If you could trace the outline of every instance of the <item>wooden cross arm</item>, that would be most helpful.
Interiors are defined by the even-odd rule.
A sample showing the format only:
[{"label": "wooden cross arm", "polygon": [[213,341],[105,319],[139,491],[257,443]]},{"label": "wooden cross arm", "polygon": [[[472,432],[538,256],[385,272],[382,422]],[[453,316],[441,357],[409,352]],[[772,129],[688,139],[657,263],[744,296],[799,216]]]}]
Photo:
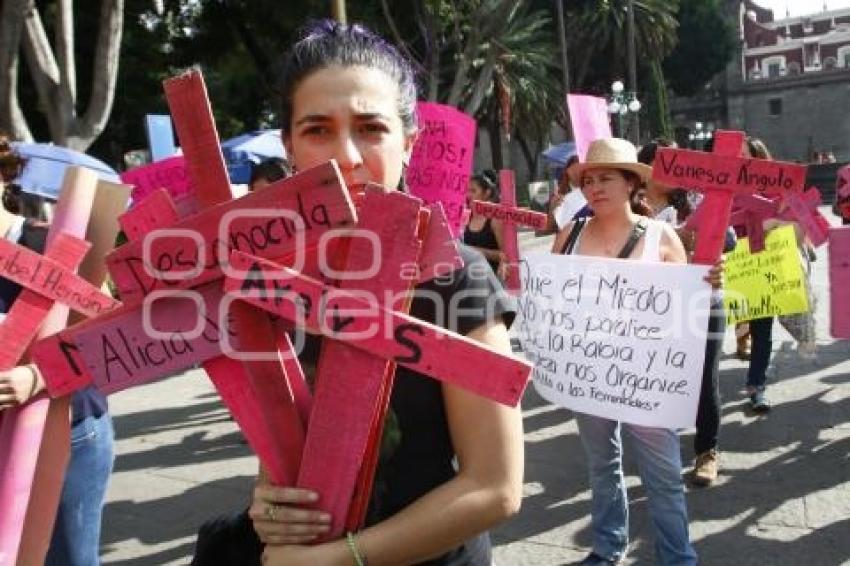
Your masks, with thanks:
[{"label": "wooden cross arm", "polygon": [[786,206],[779,214],[780,219],[796,221],[814,246],[819,246],[827,242],[830,224],[828,220],[816,209],[821,202],[821,197],[819,191],[813,187],[803,192],[796,191],[783,195],[783,201]]},{"label": "wooden cross arm", "polygon": [[500,220],[506,223],[510,223],[518,225],[527,226],[540,230],[545,229],[547,222],[547,215],[543,213],[526,209],[478,200],[472,201],[472,209],[473,213],[489,218]]},{"label": "wooden cross arm", "polygon": [[[89,247],[88,242],[60,233],[48,246],[45,257],[3,239],[0,248],[7,252],[2,254],[2,275],[19,283],[23,288],[0,327],[0,343],[3,347],[0,351],[0,368],[10,368],[17,364],[39,331],[55,302],[53,298],[46,296],[48,292],[52,295],[62,295],[65,300],[69,299],[66,292],[67,286],[63,282],[60,290],[58,284],[63,281],[69,281],[70,270],[76,268],[80,263]],[[49,260],[51,267],[44,268]],[[38,290],[29,289],[30,285]]]},{"label": "wooden cross arm", "polygon": [[805,181],[806,166],[799,164],[712,154],[697,151],[668,148],[659,148],[653,168],[652,179],[673,186],[679,186],[706,191],[726,192],[731,194],[742,193],[757,193],[795,190],[801,188]]},{"label": "wooden cross arm", "polygon": [[[532,370],[530,363],[501,353],[473,340],[404,314],[386,309],[353,293],[335,289],[280,265],[240,252],[234,252],[230,258],[234,269],[242,272],[239,277],[228,277],[225,281],[225,291],[240,299],[291,321],[311,332],[347,342],[360,349],[386,357],[398,364],[441,381],[453,384],[485,397],[510,406],[517,406]],[[487,366],[486,375],[479,370]]]},{"label": "wooden cross arm", "polygon": [[60,234],[52,245],[50,254],[42,255],[4,239],[0,240],[0,275],[48,299],[63,304],[88,317],[98,316],[117,307],[121,304],[66,267],[67,263],[58,261],[63,256],[73,257],[76,265],[90,247],[89,243],[66,234]]},{"label": "wooden cross arm", "polygon": [[221,355],[221,338],[234,338],[229,334],[220,330],[221,287],[219,282],[213,282],[192,290],[183,296],[163,296],[151,301],[148,307],[125,305],[101,317],[81,322],[35,344],[31,355],[44,376],[48,392],[53,397],[63,396],[93,383],[106,395],[168,375]]},{"label": "wooden cross arm", "polygon": [[323,234],[333,229],[351,227],[355,223],[356,215],[338,169],[332,161],[235,200],[213,205],[188,218],[121,246],[107,257],[107,265],[125,304],[139,304],[147,293],[158,288],[185,289],[211,281],[221,276],[221,270],[231,249],[245,250],[265,257],[281,257],[316,244]]}]

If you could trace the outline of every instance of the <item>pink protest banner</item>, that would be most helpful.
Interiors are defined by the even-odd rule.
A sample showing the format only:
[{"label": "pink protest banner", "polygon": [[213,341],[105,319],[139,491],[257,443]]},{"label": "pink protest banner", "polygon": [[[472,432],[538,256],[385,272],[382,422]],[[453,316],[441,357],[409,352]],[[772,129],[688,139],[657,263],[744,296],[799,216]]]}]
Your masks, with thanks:
[{"label": "pink protest banner", "polygon": [[850,226],[833,228],[829,231],[829,264],[831,315],[831,335],[838,339],[850,339]]},{"label": "pink protest banner", "polygon": [[181,156],[175,156],[129,170],[120,175],[122,182],[133,186],[131,194],[134,203],[138,203],[158,189],[166,189],[175,200],[185,195],[192,194],[194,190],[187,169],[185,158]]},{"label": "pink protest banner", "polygon": [[412,152],[411,161],[406,173],[406,179],[411,194],[422,199],[427,204],[442,202],[454,237],[460,233],[468,183],[472,169],[476,127],[475,120],[453,107],[429,102],[418,102],[417,109],[420,131]]},{"label": "pink protest banner", "polygon": [[[42,394],[24,405],[6,410],[0,416],[0,537],[0,558],[3,564],[42,564],[45,558],[52,531],[70,448],[69,399],[52,400]],[[85,235],[97,186],[97,175],[92,171],[78,167],[70,167],[66,173],[61,194],[47,240],[47,255],[59,252],[58,246],[73,248],[55,258],[64,269],[72,268],[79,263],[85,250],[69,241],[58,240],[60,234],[81,237]],[[28,289],[24,289],[14,304],[4,324],[9,325],[25,319],[29,326],[29,336],[24,336],[25,329],[19,329],[17,339],[5,341],[0,366],[7,370],[18,363],[33,335],[43,336],[56,332],[66,324],[69,309]]]},{"label": "pink protest banner", "polygon": [[583,162],[590,143],[598,139],[612,137],[611,126],[607,110],[607,104],[604,98],[587,95],[567,94],[567,101],[577,154],[581,162]]}]

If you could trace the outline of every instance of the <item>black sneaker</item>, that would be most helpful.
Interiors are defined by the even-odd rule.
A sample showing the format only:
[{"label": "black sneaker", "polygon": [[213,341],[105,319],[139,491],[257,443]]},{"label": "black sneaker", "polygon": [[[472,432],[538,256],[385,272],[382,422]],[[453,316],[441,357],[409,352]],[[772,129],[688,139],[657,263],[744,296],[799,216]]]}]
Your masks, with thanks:
[{"label": "black sneaker", "polygon": [[771,405],[765,395],[764,389],[758,389],[750,395],[750,406],[754,413],[761,414],[767,414],[771,409]]},{"label": "black sneaker", "polygon": [[619,562],[619,560],[612,559],[608,559],[600,556],[594,552],[592,552],[582,560],[582,561],[578,563],[578,566],[616,566]]}]

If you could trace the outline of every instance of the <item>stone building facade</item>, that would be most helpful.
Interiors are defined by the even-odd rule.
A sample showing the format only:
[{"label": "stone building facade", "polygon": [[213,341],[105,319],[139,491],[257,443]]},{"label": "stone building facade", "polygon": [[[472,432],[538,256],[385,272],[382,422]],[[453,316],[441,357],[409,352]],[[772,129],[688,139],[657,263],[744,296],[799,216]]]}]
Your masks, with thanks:
[{"label": "stone building facade", "polygon": [[699,148],[715,129],[743,129],[749,134],[764,139],[777,159],[810,163],[834,157],[837,162],[850,162],[850,9],[823,11],[802,17],[774,19],[774,13],[749,0],[729,0],[725,7],[727,16],[737,24],[739,52],[723,73],[714,78],[702,93],[694,97],[670,99],[677,140],[684,145]]}]

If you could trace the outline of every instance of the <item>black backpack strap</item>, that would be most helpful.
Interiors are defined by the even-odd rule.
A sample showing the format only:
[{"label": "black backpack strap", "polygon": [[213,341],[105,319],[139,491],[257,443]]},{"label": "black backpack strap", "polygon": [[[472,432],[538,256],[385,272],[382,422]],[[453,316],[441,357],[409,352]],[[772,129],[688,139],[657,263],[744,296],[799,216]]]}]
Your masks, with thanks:
[{"label": "black backpack strap", "polygon": [[629,257],[633,251],[640,239],[646,232],[648,224],[646,218],[641,218],[634,226],[627,241],[617,257],[621,259],[625,259]]},{"label": "black backpack strap", "polygon": [[560,254],[565,255],[573,254],[573,249],[580,234],[586,223],[587,219],[585,216],[575,221],[562,249],[560,250]]}]

